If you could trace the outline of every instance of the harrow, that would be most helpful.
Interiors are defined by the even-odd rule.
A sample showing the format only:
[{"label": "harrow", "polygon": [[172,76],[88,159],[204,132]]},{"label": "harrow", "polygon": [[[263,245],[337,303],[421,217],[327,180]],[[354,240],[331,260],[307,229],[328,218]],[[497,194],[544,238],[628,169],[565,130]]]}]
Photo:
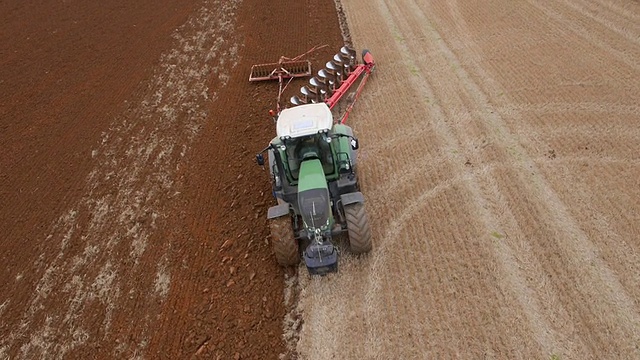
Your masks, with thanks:
[{"label": "harrow", "polygon": [[[327,46],[327,45],[314,47],[305,53],[290,59],[282,55],[277,63],[268,63],[253,65],[250,72],[249,81],[253,82],[269,80],[278,80],[279,84],[279,89],[277,103],[279,113],[280,109],[280,102],[282,94],[291,80],[295,78],[310,76],[312,73],[310,60],[302,60],[305,56],[314,51]],[[287,85],[283,83],[285,79],[288,79]]]},{"label": "harrow", "polygon": [[299,77],[305,77],[311,75],[311,64],[309,60],[289,60],[282,56],[278,63],[263,64],[253,65],[250,73],[249,81],[278,80]]}]

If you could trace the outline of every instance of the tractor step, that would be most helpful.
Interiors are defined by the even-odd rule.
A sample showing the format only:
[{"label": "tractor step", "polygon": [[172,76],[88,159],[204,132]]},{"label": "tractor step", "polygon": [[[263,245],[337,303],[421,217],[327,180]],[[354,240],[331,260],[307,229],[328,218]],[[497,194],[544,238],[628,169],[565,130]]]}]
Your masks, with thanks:
[{"label": "tractor step", "polygon": [[287,61],[281,61],[277,63],[260,64],[252,66],[249,81],[255,81],[276,80],[289,78],[304,77],[312,75],[311,64],[310,60],[289,60]]}]

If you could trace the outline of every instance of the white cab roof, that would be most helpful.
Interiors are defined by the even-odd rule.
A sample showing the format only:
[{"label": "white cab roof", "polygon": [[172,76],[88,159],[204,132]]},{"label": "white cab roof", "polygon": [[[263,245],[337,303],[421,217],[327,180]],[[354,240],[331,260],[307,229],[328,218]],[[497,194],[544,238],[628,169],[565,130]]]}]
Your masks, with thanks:
[{"label": "white cab roof", "polygon": [[331,130],[333,123],[333,119],[332,114],[328,106],[324,103],[311,104],[301,105],[286,109],[281,111],[277,120],[276,130],[278,138],[287,137],[295,138],[315,134],[323,130]]}]

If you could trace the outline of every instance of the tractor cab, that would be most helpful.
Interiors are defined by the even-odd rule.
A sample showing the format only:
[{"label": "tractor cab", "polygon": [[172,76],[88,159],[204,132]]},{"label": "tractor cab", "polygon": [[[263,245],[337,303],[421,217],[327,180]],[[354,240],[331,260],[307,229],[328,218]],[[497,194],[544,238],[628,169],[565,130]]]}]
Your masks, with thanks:
[{"label": "tractor cab", "polygon": [[284,139],[283,143],[286,148],[285,155],[287,162],[287,168],[290,179],[295,182],[299,179],[300,167],[304,161],[312,159],[318,159],[321,163],[325,175],[331,175],[334,171],[334,163],[332,150],[327,139],[328,137],[326,133],[318,133],[320,134],[311,135],[301,138]]},{"label": "tractor cab", "polygon": [[[332,200],[347,192],[358,191],[357,180],[355,173],[357,142],[350,127],[341,123],[334,124],[332,114],[328,106],[324,103],[315,103],[302,105],[284,110],[280,113],[277,119],[277,135],[263,151],[268,151],[269,161],[269,169],[271,174],[275,197],[289,203],[295,202],[299,188],[304,180],[303,175],[308,173],[304,168],[308,170],[312,168],[323,181],[323,187],[329,187]],[[266,163],[261,151],[257,156],[257,163],[261,165]]]},{"label": "tractor cab", "polygon": [[280,143],[281,152],[287,175],[290,181],[296,183],[299,179],[301,165],[305,160],[314,159],[320,160],[325,175],[330,175],[335,171],[334,166],[333,152],[330,144],[331,140],[329,134],[333,126],[333,117],[327,105],[323,103],[305,105],[283,110],[278,117],[276,129],[277,135],[276,141]]}]

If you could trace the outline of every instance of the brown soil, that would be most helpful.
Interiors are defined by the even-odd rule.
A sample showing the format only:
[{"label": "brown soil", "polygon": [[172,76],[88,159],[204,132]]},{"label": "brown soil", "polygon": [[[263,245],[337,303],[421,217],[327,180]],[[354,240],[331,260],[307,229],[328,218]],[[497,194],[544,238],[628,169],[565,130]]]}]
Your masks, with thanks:
[{"label": "brown soil", "polygon": [[14,1],[0,3],[0,142],[0,229],[3,266],[0,275],[0,358],[261,358],[275,358],[287,352],[281,335],[285,312],[283,271],[276,264],[267,241],[266,210],[272,201],[267,176],[254,162],[254,154],[265,146],[275,132],[266,111],[275,105],[277,83],[248,84],[250,64],[277,61],[280,55],[296,56],[317,45],[330,45],[310,55],[316,69],[343,43],[333,2],[195,1],[128,2],[112,0],[91,4],[82,1],[48,2],[33,6]]},{"label": "brown soil", "polygon": [[[637,1],[534,0],[512,1],[344,1],[338,17],[333,2],[229,0],[131,2],[109,0],[94,4],[71,0],[30,5],[13,0],[0,3],[0,251],[0,358],[201,358],[406,359],[441,358],[640,359],[640,131],[640,8]],[[266,173],[252,160],[275,133],[266,112],[275,105],[277,83],[249,84],[250,64],[276,61],[280,55],[295,56],[317,45],[330,45],[311,55],[316,70],[342,45],[339,20],[346,20],[356,49],[369,48],[379,64],[349,120],[361,142],[359,171],[375,247],[370,256],[342,256],[339,273],[318,279],[283,272],[271,254],[265,216],[272,199]]]}]

